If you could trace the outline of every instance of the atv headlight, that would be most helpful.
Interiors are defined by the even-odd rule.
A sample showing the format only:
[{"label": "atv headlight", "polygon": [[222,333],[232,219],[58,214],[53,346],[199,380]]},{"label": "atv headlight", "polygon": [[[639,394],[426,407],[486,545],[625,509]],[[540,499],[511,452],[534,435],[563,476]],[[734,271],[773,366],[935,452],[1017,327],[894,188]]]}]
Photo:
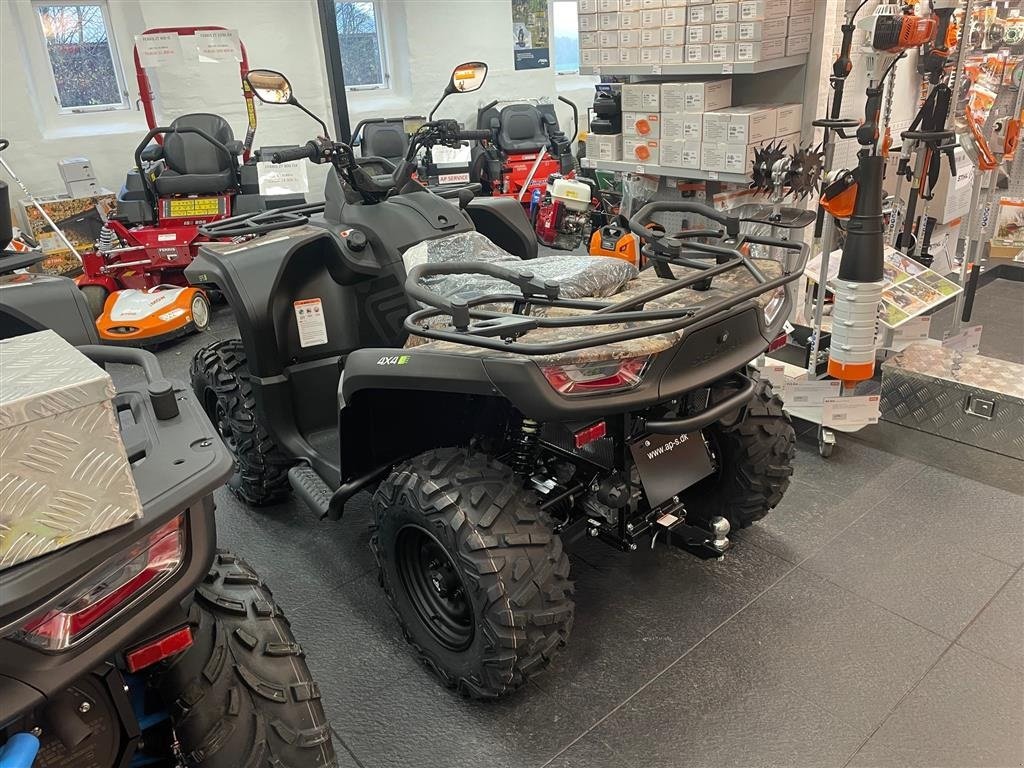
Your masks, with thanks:
[{"label": "atv headlight", "polygon": [[579,395],[630,390],[639,385],[651,359],[651,355],[635,357],[591,362],[562,366],[542,366],[541,370],[545,378],[558,393],[565,395]]}]

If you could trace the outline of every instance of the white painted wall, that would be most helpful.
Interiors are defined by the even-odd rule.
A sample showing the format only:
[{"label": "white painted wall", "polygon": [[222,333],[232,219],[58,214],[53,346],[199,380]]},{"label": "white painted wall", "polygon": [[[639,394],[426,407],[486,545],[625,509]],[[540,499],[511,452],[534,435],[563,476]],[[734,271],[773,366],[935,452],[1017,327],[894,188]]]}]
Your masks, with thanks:
[{"label": "white painted wall", "polygon": [[[493,99],[565,95],[578,103],[583,121],[596,78],[554,75],[553,69],[514,72],[511,42],[511,0],[382,0],[391,56],[392,90],[349,92],[349,109],[353,126],[363,117],[427,114],[441,92],[453,67],[464,60],[484,60],[491,66],[486,85],[476,94],[451,97],[437,114],[473,122],[477,106]],[[30,0],[1,0],[0,13],[0,134],[13,142],[5,156],[34,193],[40,196],[63,191],[56,164],[63,157],[86,156],[91,160],[100,183],[114,190],[120,187],[137,143],[147,130],[141,111],[52,117],[46,104],[36,99],[36,92],[47,95],[49,73],[32,56],[37,35]],[[286,73],[303,103],[330,123],[327,80],[315,3],[309,0],[113,0],[108,4],[132,101],[138,96],[131,57],[133,36],[148,28],[181,25],[219,25],[238,29],[249,56],[250,66],[276,68]],[[150,71],[158,99],[157,116],[166,120],[187,112],[210,111],[226,117],[240,139],[244,135],[246,119],[234,64],[197,64]],[[315,135],[316,125],[295,108],[259,104],[257,144],[300,143]],[[325,168],[311,169],[311,193],[320,196]],[[569,109],[561,106],[563,128],[569,129]]]}]

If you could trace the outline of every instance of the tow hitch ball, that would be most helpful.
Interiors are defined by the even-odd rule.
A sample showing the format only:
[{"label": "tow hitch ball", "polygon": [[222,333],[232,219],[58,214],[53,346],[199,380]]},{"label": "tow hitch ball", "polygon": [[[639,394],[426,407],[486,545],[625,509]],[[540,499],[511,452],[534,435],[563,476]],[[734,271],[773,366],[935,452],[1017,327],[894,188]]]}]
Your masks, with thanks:
[{"label": "tow hitch ball", "polygon": [[587,519],[590,526],[589,534],[616,546],[625,551],[634,551],[638,548],[636,541],[643,533],[650,533],[652,547],[660,537],[669,544],[676,546],[704,559],[719,557],[733,545],[728,536],[731,529],[730,523],[724,517],[716,516],[709,519],[707,528],[685,522],[686,511],[681,503],[677,502],[665,511],[664,507],[639,524],[630,523],[625,526],[627,538],[620,538],[609,526],[595,519]]}]

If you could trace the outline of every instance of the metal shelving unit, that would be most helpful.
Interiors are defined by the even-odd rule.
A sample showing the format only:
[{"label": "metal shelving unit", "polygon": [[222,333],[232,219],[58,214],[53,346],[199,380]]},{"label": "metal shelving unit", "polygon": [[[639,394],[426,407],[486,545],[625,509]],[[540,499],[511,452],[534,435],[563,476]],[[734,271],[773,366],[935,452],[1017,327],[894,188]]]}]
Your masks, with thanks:
[{"label": "metal shelving unit", "polygon": [[807,63],[807,53],[775,59],[755,62],[742,62],[686,64],[620,65],[580,66],[580,75],[637,76],[669,76],[673,77],[686,76],[731,75],[756,74],[804,65]]},{"label": "metal shelving unit", "polygon": [[691,180],[706,180],[743,184],[751,182],[748,174],[743,174],[709,171],[690,168],[679,168],[667,166],[641,164],[625,161],[608,161],[589,158],[584,158],[582,164],[584,168],[590,168],[598,170],[626,172],[652,176],[677,178]]}]

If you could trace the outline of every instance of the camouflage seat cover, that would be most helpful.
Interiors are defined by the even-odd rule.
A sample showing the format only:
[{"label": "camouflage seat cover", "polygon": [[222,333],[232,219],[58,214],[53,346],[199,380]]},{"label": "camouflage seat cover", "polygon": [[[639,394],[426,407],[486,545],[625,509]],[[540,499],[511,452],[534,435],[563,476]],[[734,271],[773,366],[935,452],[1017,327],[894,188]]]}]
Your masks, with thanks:
[{"label": "camouflage seat cover", "polygon": [[[613,295],[639,274],[634,266],[620,259],[568,253],[541,257],[525,262],[496,245],[479,232],[471,231],[419,243],[406,251],[403,258],[407,272],[417,265],[428,264],[470,262],[482,262],[513,267],[521,265],[542,280],[552,280],[560,284],[560,296],[564,298],[603,297]],[[518,289],[506,281],[480,274],[436,276],[423,280],[422,284],[445,298],[459,297],[469,299],[485,295],[514,293]]]}]

